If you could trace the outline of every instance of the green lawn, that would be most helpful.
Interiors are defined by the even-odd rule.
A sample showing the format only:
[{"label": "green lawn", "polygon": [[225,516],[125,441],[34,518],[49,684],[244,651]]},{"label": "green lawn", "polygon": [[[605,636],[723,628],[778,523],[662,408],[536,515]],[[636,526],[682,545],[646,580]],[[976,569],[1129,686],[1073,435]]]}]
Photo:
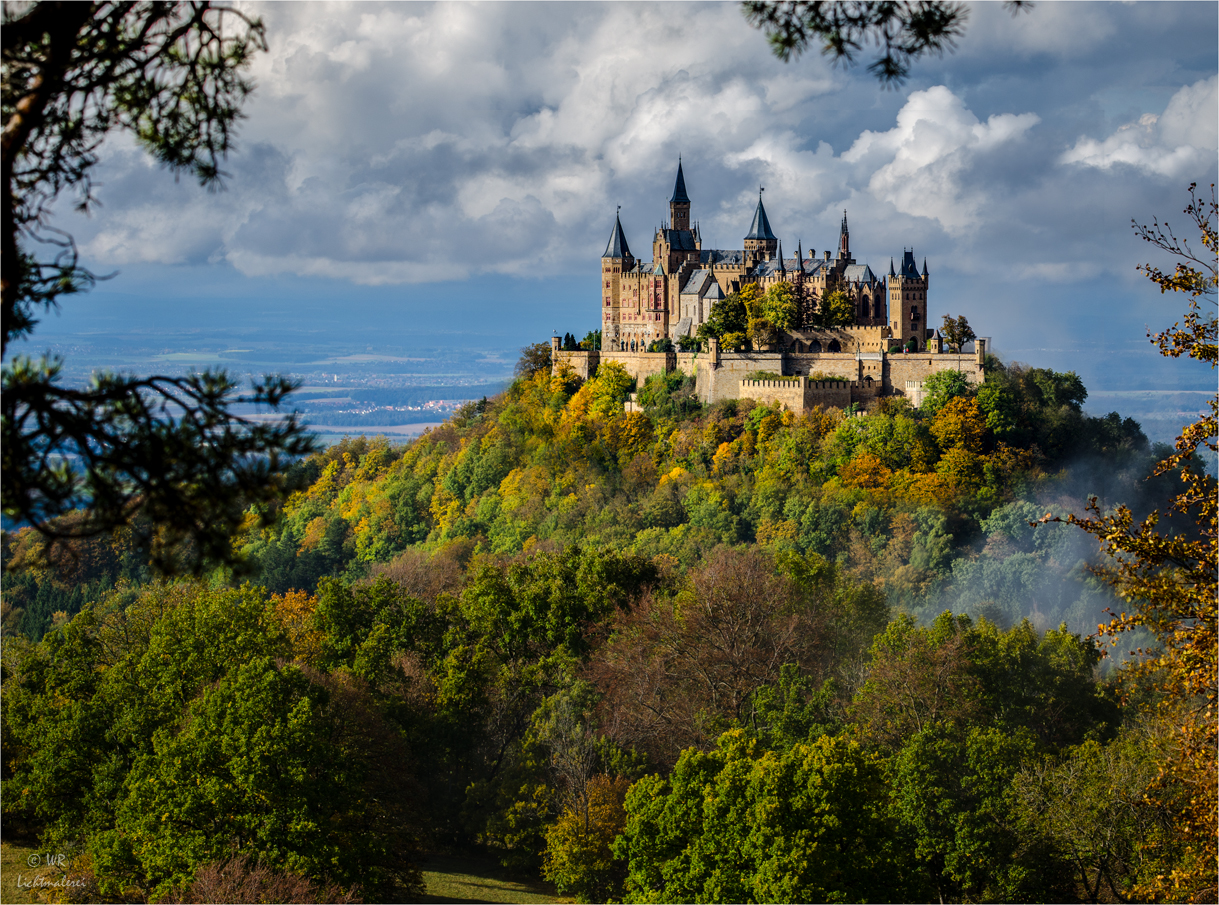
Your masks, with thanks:
[{"label": "green lawn", "polygon": [[421,901],[427,903],[571,903],[574,899],[559,897],[552,886],[543,882],[511,878],[491,859],[460,855],[432,855],[421,863],[427,891]]}]

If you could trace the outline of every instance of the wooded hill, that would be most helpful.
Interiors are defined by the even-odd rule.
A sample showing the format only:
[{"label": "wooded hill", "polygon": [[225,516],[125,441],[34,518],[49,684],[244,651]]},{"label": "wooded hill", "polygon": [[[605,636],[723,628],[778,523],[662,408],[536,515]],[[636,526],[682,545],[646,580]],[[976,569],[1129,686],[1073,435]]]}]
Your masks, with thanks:
[{"label": "wooded hill", "polygon": [[47,850],[70,851],[94,899],[190,901],[196,871],[237,853],[306,883],[308,895],[396,901],[418,893],[417,851],[477,846],[588,901],[1109,900],[1190,857],[1190,840],[1173,826],[1175,785],[1146,797],[1171,732],[1137,706],[1121,707],[1122,672],[1102,678],[1102,650],[1089,635],[1115,598],[1085,570],[1095,544],[1069,524],[1032,524],[1047,512],[1082,511],[1088,492],[1144,510],[1163,503],[1172,475],[1144,482],[1154,456],[1134,421],[1082,414],[1086,391],[1075,376],[990,361],[983,387],[938,375],[921,411],[893,398],[872,414],[820,410],[805,416],[743,402],[700,407],[683,374],[655,377],[637,389],[643,412],[622,413],[632,382],[611,364],[586,383],[541,367],[403,448],[360,437],[299,464],[301,486],[270,527],[234,538],[251,570],[249,585],[225,571],[202,583],[155,583],[118,536],[50,552],[32,531],[6,538],[6,558],[27,567],[5,582],[4,810],[38,829]]}]

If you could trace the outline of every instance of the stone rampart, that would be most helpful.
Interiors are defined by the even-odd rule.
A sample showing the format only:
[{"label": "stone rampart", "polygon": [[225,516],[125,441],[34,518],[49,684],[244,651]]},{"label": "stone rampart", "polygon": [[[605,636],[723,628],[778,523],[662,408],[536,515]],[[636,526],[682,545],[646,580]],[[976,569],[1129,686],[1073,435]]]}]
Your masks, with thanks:
[{"label": "stone rampart", "polygon": [[557,372],[561,362],[566,362],[581,379],[586,380],[597,371],[602,353],[598,351],[565,351],[557,349],[552,349],[552,374]]},{"label": "stone rampart", "polygon": [[985,378],[983,367],[976,355],[949,353],[898,353],[887,356],[887,387],[894,395],[906,395],[916,406],[921,405],[921,392],[923,382],[934,373],[947,370],[959,371],[971,384],[982,384]]}]

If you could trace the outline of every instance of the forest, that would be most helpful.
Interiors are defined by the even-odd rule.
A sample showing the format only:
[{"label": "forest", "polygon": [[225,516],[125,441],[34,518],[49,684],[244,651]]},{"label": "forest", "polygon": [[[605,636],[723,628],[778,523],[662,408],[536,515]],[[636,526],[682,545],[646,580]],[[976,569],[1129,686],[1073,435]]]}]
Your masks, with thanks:
[{"label": "forest", "polygon": [[[59,872],[40,897],[63,902],[402,902],[426,897],[422,867],[433,856],[474,852],[581,902],[938,901],[1216,901],[1216,662],[1216,445],[1219,399],[1170,446],[1152,446],[1133,419],[1084,413],[1087,389],[1076,374],[987,358],[981,386],[950,372],[935,375],[919,408],[893,395],[872,410],[792,412],[742,401],[700,405],[689,373],[662,374],[639,385],[612,363],[585,379],[551,365],[547,347],[524,348],[513,383],[404,446],[358,436],[321,451],[291,402],[294,380],[269,374],[248,388],[222,369],[180,376],[99,372],[88,385],[66,386],[63,358],[19,353],[43,317],[99,281],[69,232],[51,223],[55,202],[94,211],[102,144],[114,132],[173,173],[218,189],[269,26],[244,5],[200,3],[4,5],[2,299],[3,512],[20,527],[0,538],[0,794],[6,840],[31,840],[27,865]],[[954,3],[858,5],[747,3],[746,14],[784,61],[821,42],[845,64],[870,40],[886,48],[868,71],[897,86],[917,59],[955,47],[966,11]],[[1201,251],[1155,220],[1135,234],[1175,258],[1175,269],[1140,268],[1161,291],[1189,297],[1185,315],[1152,339],[1163,355],[1216,365],[1217,204],[1191,187],[1187,217],[1201,230]],[[728,348],[782,328],[783,309],[762,310],[765,330],[740,330],[740,294],[711,317]]]},{"label": "forest", "polygon": [[[197,877],[236,857],[304,883],[304,900],[402,901],[422,892],[418,862],[425,851],[481,851],[582,901],[1103,901],[1195,897],[1207,864],[1181,815],[1191,794],[1190,778],[1164,770],[1181,748],[1165,694],[1135,677],[1158,641],[1154,624],[1114,638],[1096,632],[1121,607],[1095,539],[1069,522],[1090,505],[1137,520],[1170,506],[1188,462],[1147,477],[1172,450],[1151,447],[1133,420],[1083,414],[1086,389],[1075,375],[989,360],[980,388],[953,372],[937,375],[920,410],[893,396],[872,412],[819,410],[803,416],[745,401],[700,405],[688,374],[657,375],[638,387],[612,362],[585,383],[526,349],[514,384],[403,447],[360,436],[294,465],[297,490],[272,512],[251,512],[232,542],[237,564],[188,580],[159,577],[126,531],[60,544],[29,528],[4,536],[4,817],[37,828],[44,849],[70,853],[87,900],[203,901]],[[623,414],[623,399],[636,390],[644,411]]]}]

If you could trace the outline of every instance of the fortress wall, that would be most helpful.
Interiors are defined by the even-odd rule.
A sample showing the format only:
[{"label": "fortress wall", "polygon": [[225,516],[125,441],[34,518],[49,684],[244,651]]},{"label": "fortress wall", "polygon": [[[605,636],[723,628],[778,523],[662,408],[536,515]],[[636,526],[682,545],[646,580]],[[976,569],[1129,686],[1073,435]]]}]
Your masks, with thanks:
[{"label": "fortress wall", "polygon": [[567,362],[583,380],[587,380],[597,369],[602,353],[597,351],[565,351],[552,349],[552,374],[556,372],[560,362]]},{"label": "fortress wall", "polygon": [[809,411],[815,407],[820,406],[824,408],[847,408],[853,400],[851,384],[839,381],[808,381],[804,398],[804,411]]},{"label": "fortress wall", "polygon": [[705,403],[710,404],[726,399],[734,399],[739,397],[741,379],[752,371],[770,371],[783,374],[784,354],[759,352],[757,353],[719,353],[719,368],[699,366],[698,375],[698,393]]},{"label": "fortress wall", "polygon": [[787,373],[809,375],[815,372],[820,372],[828,376],[841,377],[849,381],[859,380],[860,375],[860,364],[854,351],[838,353],[787,353]]},{"label": "fortress wall", "polygon": [[640,352],[604,351],[600,353],[603,361],[613,361],[622,365],[630,375],[641,385],[649,377],[656,374],[674,370],[676,353],[657,352],[653,353]]},{"label": "fortress wall", "polygon": [[756,400],[760,405],[769,405],[777,401],[783,408],[801,414],[805,409],[805,402],[807,391],[807,377],[789,380],[743,380],[739,382],[739,398]]}]

